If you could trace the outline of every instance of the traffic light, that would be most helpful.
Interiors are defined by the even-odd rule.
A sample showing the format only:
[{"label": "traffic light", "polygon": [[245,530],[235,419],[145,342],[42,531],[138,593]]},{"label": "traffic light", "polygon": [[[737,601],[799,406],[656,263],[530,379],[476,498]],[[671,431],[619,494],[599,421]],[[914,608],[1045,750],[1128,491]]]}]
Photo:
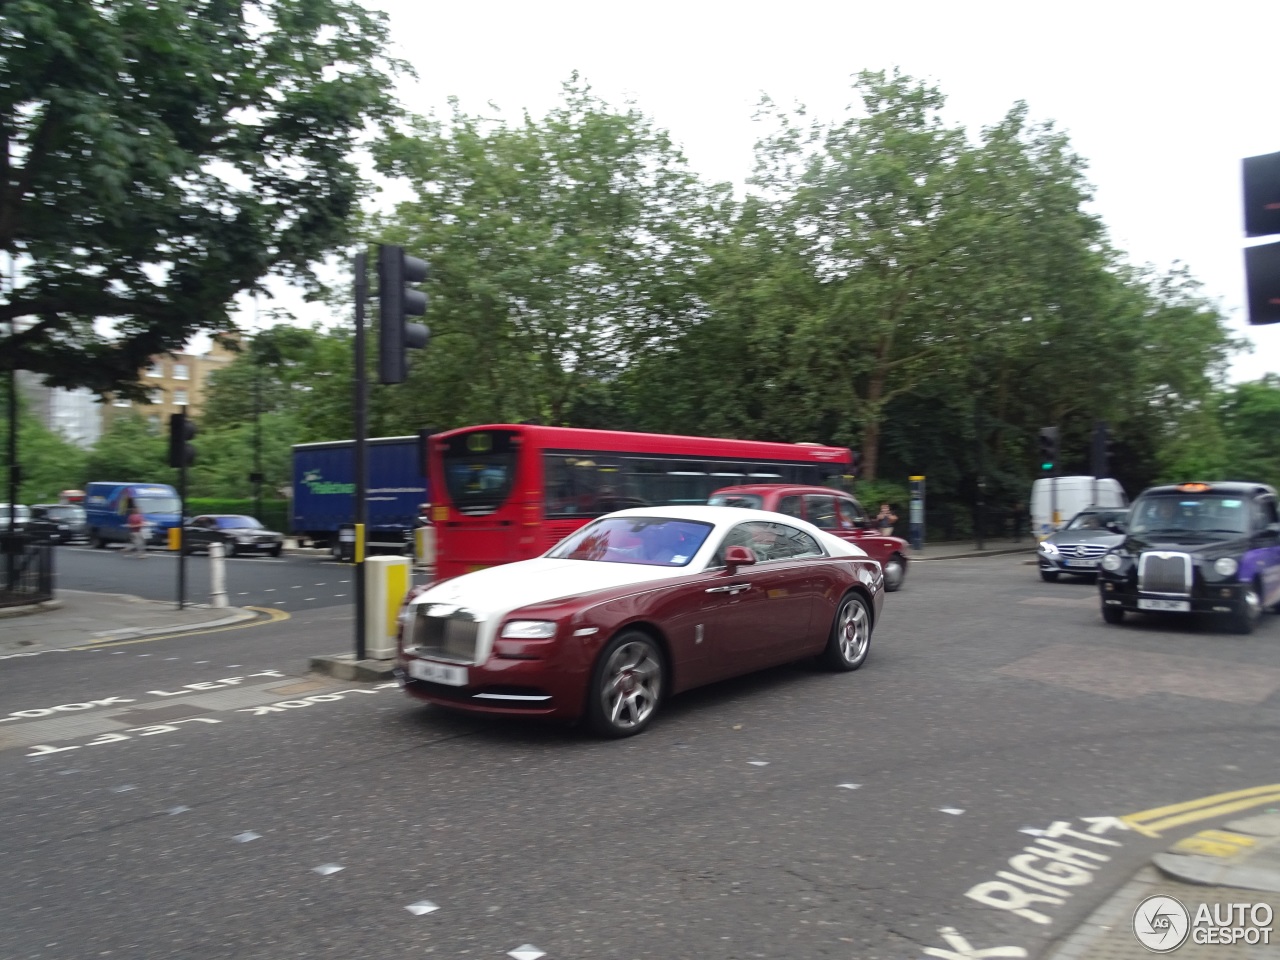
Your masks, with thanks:
[{"label": "traffic light", "polygon": [[[1245,231],[1247,238],[1280,235],[1280,152],[1243,159],[1243,188]],[[1244,252],[1249,323],[1256,325],[1280,322],[1280,242],[1247,247]]]},{"label": "traffic light", "polygon": [[1050,472],[1056,468],[1059,451],[1059,427],[1041,427],[1039,434],[1039,452],[1041,471]]},{"label": "traffic light", "polygon": [[857,478],[861,477],[862,467],[862,456],[860,452],[855,450],[851,450],[850,473],[852,477]]},{"label": "traffic light", "polygon": [[407,364],[404,350],[425,348],[431,332],[424,324],[406,322],[406,318],[425,315],[428,300],[427,293],[413,288],[412,284],[422,283],[427,279],[428,265],[426,261],[406,255],[402,247],[393,245],[379,245],[379,322],[380,326],[379,349],[379,381],[385,385],[405,381]]},{"label": "traffic light", "polygon": [[177,468],[188,467],[194,464],[196,457],[196,450],[191,442],[199,432],[196,424],[188,419],[186,413],[175,413],[170,416],[169,427],[169,466]]},{"label": "traffic light", "polygon": [[1092,442],[1092,475],[1099,478],[1109,476],[1111,441],[1108,427],[1106,421],[1099,421],[1095,423]]}]

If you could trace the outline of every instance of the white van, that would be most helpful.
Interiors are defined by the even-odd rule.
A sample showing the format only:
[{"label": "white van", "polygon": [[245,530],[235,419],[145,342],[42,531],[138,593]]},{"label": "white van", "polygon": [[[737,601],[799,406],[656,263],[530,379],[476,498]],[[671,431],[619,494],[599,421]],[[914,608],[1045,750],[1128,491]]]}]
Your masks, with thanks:
[{"label": "white van", "polygon": [[1038,539],[1042,539],[1060,528],[1081,510],[1090,506],[1124,508],[1129,505],[1128,498],[1117,480],[1110,478],[1097,478],[1090,476],[1068,476],[1039,479],[1033,482],[1030,504],[1031,533]]}]

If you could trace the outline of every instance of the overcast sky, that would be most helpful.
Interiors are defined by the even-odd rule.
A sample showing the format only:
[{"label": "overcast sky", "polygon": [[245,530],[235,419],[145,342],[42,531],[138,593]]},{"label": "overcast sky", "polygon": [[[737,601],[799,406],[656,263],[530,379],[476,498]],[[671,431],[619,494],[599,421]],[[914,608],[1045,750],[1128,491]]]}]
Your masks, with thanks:
[{"label": "overcast sky", "polygon": [[1280,1],[1219,0],[1200,4],[1119,0],[1065,4],[1023,2],[755,2],[624,0],[443,3],[426,0],[364,0],[390,14],[394,53],[414,65],[419,78],[402,83],[399,98],[414,113],[442,110],[451,94],[470,112],[481,112],[491,100],[513,118],[525,107],[539,117],[556,103],[562,82],[576,69],[611,104],[630,98],[681,145],[691,165],[704,179],[742,183],[751,170],[754,144],[761,132],[751,118],[762,92],[781,104],[804,102],[818,120],[836,120],[852,99],[851,76],[864,69],[893,69],[933,83],[948,97],[946,119],[975,131],[1000,119],[1015,101],[1026,100],[1033,120],[1053,120],[1088,163],[1097,212],[1131,262],[1165,268],[1184,262],[1228,315],[1232,330],[1253,340],[1256,349],[1233,364],[1232,380],[1254,379],[1280,369],[1280,326],[1250,327],[1244,312],[1241,158],[1280,150],[1280,111],[1275,54],[1280,31]]}]

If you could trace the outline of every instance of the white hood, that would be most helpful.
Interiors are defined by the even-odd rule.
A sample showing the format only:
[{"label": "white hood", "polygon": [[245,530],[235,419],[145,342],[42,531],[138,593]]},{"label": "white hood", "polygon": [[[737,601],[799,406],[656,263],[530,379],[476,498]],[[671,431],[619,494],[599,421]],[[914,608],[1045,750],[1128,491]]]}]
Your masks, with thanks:
[{"label": "white hood", "polygon": [[413,604],[446,604],[468,610],[481,621],[478,637],[477,658],[481,663],[488,657],[498,628],[507,614],[523,606],[611,588],[672,578],[688,574],[694,565],[680,567],[558,559],[540,557],[501,565],[470,573],[427,589],[414,600]]}]

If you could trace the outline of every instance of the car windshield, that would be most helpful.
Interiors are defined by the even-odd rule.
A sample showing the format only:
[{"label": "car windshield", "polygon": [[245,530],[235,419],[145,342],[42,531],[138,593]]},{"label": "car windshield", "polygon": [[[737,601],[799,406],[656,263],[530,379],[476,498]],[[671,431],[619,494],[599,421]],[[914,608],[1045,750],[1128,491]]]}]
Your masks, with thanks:
[{"label": "car windshield", "polygon": [[51,517],[60,520],[72,522],[83,522],[86,518],[86,514],[84,508],[72,505],[62,505],[51,507],[48,512]]},{"label": "car windshield", "polygon": [[228,516],[221,516],[216,518],[218,528],[223,529],[260,528],[261,524],[253,517],[238,515],[230,515]]},{"label": "car windshield", "polygon": [[136,503],[140,511],[145,514],[170,514],[179,513],[181,504],[177,497],[156,496],[154,497],[137,497]]},{"label": "car windshield", "polygon": [[607,562],[670,566],[676,567],[688,564],[711,532],[713,525],[701,522],[657,517],[612,517],[588,525],[567,538],[549,552],[547,556],[555,558]]},{"label": "car windshield", "polygon": [[1097,511],[1081,512],[1072,519],[1065,529],[1070,530],[1107,529],[1109,524],[1124,523],[1128,511],[1115,511],[1111,512]]},{"label": "car windshield", "polygon": [[1248,504],[1239,497],[1208,495],[1175,495],[1153,496],[1139,500],[1133,507],[1130,529],[1133,533],[1162,534],[1243,534],[1249,531]]},{"label": "car windshield", "polygon": [[[30,509],[25,505],[18,505],[14,514],[17,521],[22,522],[30,519]],[[0,520],[8,521],[11,511],[9,504],[0,505]]]},{"label": "car windshield", "polygon": [[708,505],[738,507],[753,509],[763,509],[764,498],[757,494],[737,493],[733,494],[720,494],[712,496],[708,501]]}]

